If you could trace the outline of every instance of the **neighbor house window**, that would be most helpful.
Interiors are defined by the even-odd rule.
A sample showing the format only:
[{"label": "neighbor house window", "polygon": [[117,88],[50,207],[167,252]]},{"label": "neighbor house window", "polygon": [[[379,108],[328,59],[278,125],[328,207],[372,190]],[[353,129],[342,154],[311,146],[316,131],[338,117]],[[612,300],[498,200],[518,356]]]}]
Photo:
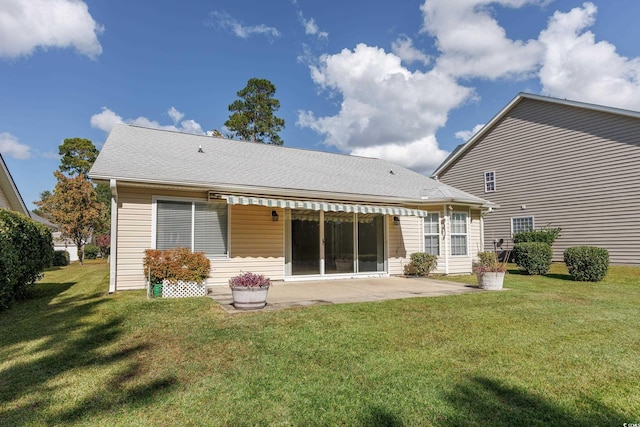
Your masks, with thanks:
[{"label": "neighbor house window", "polygon": [[489,172],[484,172],[484,178],[485,192],[495,192],[496,190],[496,180],[495,171],[487,171]]},{"label": "neighbor house window", "polygon": [[440,255],[439,250],[439,244],[440,240],[439,229],[440,221],[438,213],[433,213],[427,215],[424,219],[424,252],[437,256]]},{"label": "neighbor house window", "polygon": [[156,249],[167,249],[179,247],[186,247],[195,252],[203,252],[209,257],[225,257],[228,253],[228,217],[227,204],[217,203],[158,200],[156,216]]},{"label": "neighbor house window", "polygon": [[517,217],[511,218],[511,225],[512,235],[522,232],[530,231],[534,229],[534,218],[531,216],[527,217]]},{"label": "neighbor house window", "polygon": [[455,212],[451,214],[451,255],[467,255],[468,228],[467,223],[467,213]]}]

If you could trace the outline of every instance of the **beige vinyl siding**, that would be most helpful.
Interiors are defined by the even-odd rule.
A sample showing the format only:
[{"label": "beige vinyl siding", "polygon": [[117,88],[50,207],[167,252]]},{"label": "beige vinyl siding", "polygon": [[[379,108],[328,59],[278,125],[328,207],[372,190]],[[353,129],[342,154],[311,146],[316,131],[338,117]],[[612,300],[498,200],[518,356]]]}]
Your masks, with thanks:
[{"label": "beige vinyl siding", "polygon": [[263,274],[273,280],[284,280],[284,211],[280,209],[275,209],[279,217],[277,222],[272,221],[271,208],[255,206],[232,205],[230,209],[230,259],[212,260],[212,270],[208,285],[227,285],[230,278],[243,272],[250,272],[258,274]]},{"label": "beige vinyl siding", "polygon": [[[611,262],[615,264],[640,264],[640,120],[620,115],[529,99],[523,99],[500,120],[462,156],[438,177],[443,182],[499,204],[500,208],[487,215],[484,220],[485,249],[493,249],[493,240],[502,238],[509,242],[511,230],[511,217],[533,216],[536,229],[545,226],[562,227],[562,235],[554,246],[554,261],[561,261],[563,252],[568,246],[593,245],[609,249]],[[483,172],[494,169],[496,176],[496,193],[484,193]]]},{"label": "beige vinyl siding", "polygon": [[418,217],[409,217],[399,216],[400,224],[395,226],[392,216],[388,216],[388,228],[389,232],[388,247],[388,267],[390,275],[402,275],[404,272],[403,268],[410,260],[410,254],[421,251],[423,245],[422,241],[423,237],[423,226],[422,219]]},{"label": "beige vinyl siding", "polygon": [[[230,207],[230,259],[211,259],[212,270],[208,281],[208,285],[227,284],[229,278],[242,272],[249,271],[260,274],[264,274],[274,280],[283,280],[284,251],[283,246],[283,212],[279,212],[280,220],[274,223],[271,218],[271,209],[257,206],[243,206],[235,205]],[[192,200],[206,200],[207,192],[193,192],[162,191],[139,188],[118,187],[118,198],[117,289],[135,289],[144,287],[145,279],[143,268],[144,250],[153,247],[152,238],[153,234],[152,223],[153,197],[184,198]]]},{"label": "beige vinyl siding", "polygon": [[10,209],[9,201],[8,200],[1,187],[0,189],[0,208],[5,208]]}]

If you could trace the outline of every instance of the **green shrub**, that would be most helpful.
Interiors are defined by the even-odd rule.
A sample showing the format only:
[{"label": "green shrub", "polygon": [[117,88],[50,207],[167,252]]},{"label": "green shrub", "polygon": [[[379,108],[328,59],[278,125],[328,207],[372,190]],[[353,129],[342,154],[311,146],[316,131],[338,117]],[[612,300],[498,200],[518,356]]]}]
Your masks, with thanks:
[{"label": "green shrub", "polygon": [[56,266],[66,266],[70,264],[70,256],[68,251],[64,250],[56,250],[55,252],[54,250],[53,265]]},{"label": "green shrub", "polygon": [[548,244],[550,246],[552,246],[556,239],[560,236],[561,228],[545,228],[538,230],[532,230],[518,233],[514,234],[513,239],[514,244],[522,243],[527,242],[540,242]]},{"label": "green shrub", "polygon": [[84,246],[84,258],[87,259],[96,259],[100,251],[99,247],[95,245],[88,244]]},{"label": "green shrub", "polygon": [[606,249],[592,246],[579,246],[566,249],[564,253],[564,261],[571,276],[577,281],[589,281],[596,282],[602,280],[605,276],[607,272],[609,261],[609,254]]},{"label": "green shrub", "polygon": [[422,252],[418,252],[411,254],[411,262],[405,266],[405,274],[414,274],[420,276],[426,276],[432,271],[436,269],[437,265],[437,256],[430,254]]},{"label": "green shrub", "polygon": [[[22,214],[4,209],[0,209],[0,233],[3,247],[1,253],[3,269],[13,266],[9,275],[2,278],[0,282],[5,287],[0,292],[4,295],[3,300],[8,303],[7,307],[15,300],[25,299],[36,280],[40,279],[45,268],[52,266],[53,256],[53,247],[51,233],[45,226],[34,221]],[[18,262],[14,261],[13,256],[7,247],[11,247],[15,252]]]},{"label": "green shrub", "polygon": [[17,277],[17,273],[19,258],[17,252],[10,243],[4,233],[3,234],[0,229],[0,311],[10,307],[15,300],[14,293],[14,288]]},{"label": "green shrub", "polygon": [[551,265],[552,255],[552,250],[549,244],[542,242],[522,242],[514,245],[514,260],[519,269],[531,275],[545,275],[549,270]]}]

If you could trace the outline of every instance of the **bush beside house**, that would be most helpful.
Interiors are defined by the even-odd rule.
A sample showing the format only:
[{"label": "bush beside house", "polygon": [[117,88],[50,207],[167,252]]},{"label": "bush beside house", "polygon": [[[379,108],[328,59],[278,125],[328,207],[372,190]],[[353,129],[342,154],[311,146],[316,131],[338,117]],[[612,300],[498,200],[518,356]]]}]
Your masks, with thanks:
[{"label": "bush beside house", "polygon": [[577,281],[586,281],[597,282],[602,280],[607,273],[609,261],[609,254],[607,250],[602,248],[590,246],[579,246],[566,249],[564,253],[564,261],[571,276]]},{"label": "bush beside house", "polygon": [[530,275],[542,275],[547,274],[551,266],[552,258],[552,252],[551,245],[544,242],[524,242],[515,244],[514,249],[514,259],[519,269]]},{"label": "bush beside house", "polygon": [[47,227],[32,220],[22,214],[0,208],[0,309],[7,309],[17,300],[24,300],[36,281],[41,278],[44,269],[51,266],[53,261],[53,247],[51,233]]},{"label": "bush beside house", "polygon": [[53,262],[53,266],[66,266],[70,264],[70,255],[68,251],[64,250],[56,250],[54,251]]},{"label": "bush beside house", "polygon": [[423,252],[417,252],[410,255],[411,260],[409,264],[405,265],[404,269],[405,275],[410,275],[427,276],[432,271],[436,269],[437,265],[437,256]]}]

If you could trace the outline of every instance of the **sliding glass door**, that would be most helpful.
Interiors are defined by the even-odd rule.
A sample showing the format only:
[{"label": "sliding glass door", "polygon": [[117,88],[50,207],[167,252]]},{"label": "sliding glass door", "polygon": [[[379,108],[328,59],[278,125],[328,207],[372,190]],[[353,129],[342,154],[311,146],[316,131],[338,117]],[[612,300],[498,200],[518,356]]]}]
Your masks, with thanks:
[{"label": "sliding glass door", "polygon": [[309,210],[291,210],[287,215],[288,227],[285,235],[286,251],[286,275],[320,275],[366,273],[381,273],[386,271],[385,258],[385,237],[384,216],[377,214],[358,214],[339,212],[325,212]]}]

